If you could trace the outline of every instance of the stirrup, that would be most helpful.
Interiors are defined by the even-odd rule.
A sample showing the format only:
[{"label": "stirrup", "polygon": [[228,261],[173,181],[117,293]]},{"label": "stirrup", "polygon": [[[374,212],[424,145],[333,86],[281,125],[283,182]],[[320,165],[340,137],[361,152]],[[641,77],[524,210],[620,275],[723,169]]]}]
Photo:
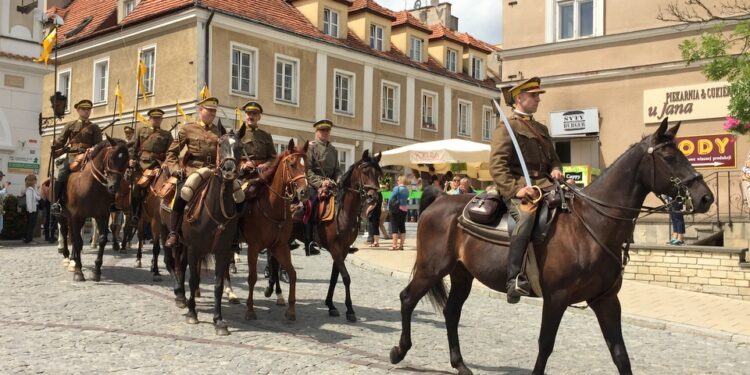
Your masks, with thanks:
[{"label": "stirrup", "polygon": [[525,278],[521,279],[522,274],[519,273],[516,277],[514,281],[514,291],[522,296],[529,296],[530,292],[527,290],[519,286],[520,282],[521,281],[525,281],[525,282],[528,287],[529,283],[528,280],[524,277]]},{"label": "stirrup", "polygon": [[57,202],[54,202],[50,207],[50,211],[51,215],[56,216],[62,216],[63,212],[63,207],[61,203]]}]

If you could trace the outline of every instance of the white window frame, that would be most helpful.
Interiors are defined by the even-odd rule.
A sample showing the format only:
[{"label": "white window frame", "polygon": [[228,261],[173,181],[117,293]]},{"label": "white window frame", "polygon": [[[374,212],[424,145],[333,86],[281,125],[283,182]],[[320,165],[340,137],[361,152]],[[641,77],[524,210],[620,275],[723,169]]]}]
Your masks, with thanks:
[{"label": "white window frame", "polygon": [[[451,72],[456,73],[458,70],[458,51],[454,49],[448,48],[446,50],[446,69]],[[451,61],[451,54],[453,55],[453,59]]]},{"label": "white window frame", "polygon": [[[391,81],[383,80],[381,82],[381,87],[380,91],[381,95],[380,118],[381,122],[394,125],[399,125],[400,121],[400,84]],[[385,102],[384,93],[384,89],[388,87],[394,90],[393,107],[393,119],[388,119],[384,117]]]},{"label": "white window frame", "polygon": [[[410,35],[409,44],[409,58],[414,61],[421,62],[423,61],[423,56],[424,40]],[[418,44],[419,48],[415,48],[415,43]],[[418,56],[414,55],[417,50]]]},{"label": "white window frame", "polygon": [[275,149],[278,155],[279,155],[283,152],[279,149],[282,148],[279,146],[283,146],[285,149],[288,144],[290,140],[294,139],[295,143],[295,146],[298,146],[298,140],[295,138],[290,137],[286,136],[276,135],[272,135],[272,139],[274,146]]},{"label": "white window frame", "polygon": [[[339,38],[340,26],[340,20],[341,20],[339,12],[329,8],[324,8],[323,13],[323,33],[336,38]],[[326,15],[328,15],[328,19],[326,21]],[[335,22],[333,22],[333,18],[335,18]],[[335,15],[335,17],[331,16]]]},{"label": "white window frame", "polygon": [[[127,17],[127,16],[133,12],[137,5],[137,0],[125,0],[123,3],[123,18]],[[128,6],[132,4],[132,8]]]},{"label": "white window frame", "polygon": [[[433,91],[423,89],[421,90],[420,101],[421,110],[420,113],[420,128],[423,130],[438,132],[438,128],[439,120],[438,116],[439,114],[439,97],[438,93]],[[434,129],[424,126],[425,120],[425,96],[430,96],[433,98],[432,103],[432,117],[433,121]]]},{"label": "white window frame", "polygon": [[[276,53],[275,55],[274,72],[274,103],[299,107],[299,81],[300,60],[297,58]],[[292,65],[292,75],[291,100],[287,100],[283,98],[279,98],[276,91],[278,83],[278,66],[279,62]]]},{"label": "white window frame", "polygon": [[[236,96],[254,99],[258,99],[258,60],[259,52],[258,48],[235,42],[230,42],[229,55],[229,83],[228,87],[230,96]],[[234,90],[232,81],[233,77],[232,69],[233,63],[233,56],[236,49],[243,53],[251,54],[250,81],[249,86],[250,92],[245,92],[241,90],[241,83],[238,81],[238,89]],[[239,70],[241,70],[241,58],[240,61],[240,67],[238,70],[240,82],[241,80],[241,74]]]},{"label": "white window frame", "polygon": [[[347,171],[351,166],[354,163],[356,155],[355,156],[356,149],[355,145],[339,143],[335,142],[330,142],[339,152],[343,151],[348,152],[351,156],[350,160],[345,161],[342,171],[343,172]],[[339,157],[339,163],[341,163],[341,159]],[[339,156],[341,155],[336,155]]]},{"label": "white window frame", "polygon": [[384,51],[384,27],[374,23],[371,23],[370,26],[370,44],[369,42],[370,47],[379,51]]},{"label": "white window frame", "polygon": [[[463,137],[471,138],[473,121],[472,116],[473,106],[471,101],[460,99],[458,99],[457,110],[457,135]],[[462,107],[465,108],[466,116],[466,122],[464,125],[465,129],[462,129]]]},{"label": "white window frame", "polygon": [[[70,113],[70,109],[72,106],[70,105],[71,101],[72,83],[72,68],[66,68],[68,69],[59,70],[57,77],[57,91],[66,96],[66,105],[65,112],[66,114]],[[61,76],[66,75],[67,73],[67,77],[68,83],[66,91],[61,91]]]},{"label": "white window frame", "polygon": [[[92,88],[92,94],[91,99],[94,106],[106,105],[108,101],[108,90],[110,59],[109,57],[110,56],[93,61]],[[103,87],[99,87],[99,82],[100,77],[96,76],[98,75],[97,66],[102,63],[106,63],[106,72],[103,78]],[[99,95],[102,88],[104,93],[103,99],[99,100]]]},{"label": "white window frame", "polygon": [[[146,73],[144,76],[144,90],[147,97],[155,95],[156,69],[157,46],[154,44],[145,46],[139,48],[138,53],[138,60],[140,61],[142,57],[144,51],[153,50],[153,64],[149,67],[148,62],[144,60],[144,64],[146,65]],[[140,99],[141,97],[140,89],[137,94]],[[149,91],[149,81],[151,86]]]},{"label": "white window frame", "polygon": [[495,113],[492,107],[484,105],[482,107],[483,112],[482,125],[482,141],[490,141],[492,137],[492,133],[494,129],[494,125],[493,118],[495,117]]},{"label": "white window frame", "polygon": [[[484,63],[483,59],[479,58],[472,54],[470,55],[471,69],[471,74],[472,78],[479,80],[484,80]],[[479,69],[477,71],[477,64],[479,65]]]},{"label": "white window frame", "polygon": [[[545,13],[546,17],[545,26],[545,42],[549,43],[594,37],[604,35],[604,15],[605,1],[603,0],[545,0]],[[574,37],[564,39],[560,38],[560,4],[574,3]],[[579,5],[580,2],[587,2],[593,1],[593,28],[592,35],[580,37]]]},{"label": "white window frame", "polygon": [[[339,69],[333,69],[333,87],[332,94],[333,112],[336,114],[351,117],[355,117],[356,83],[356,75],[355,73]],[[349,111],[345,111],[336,109],[337,104],[336,100],[337,92],[336,83],[336,79],[337,75],[348,76],[349,80],[349,84],[348,91],[349,94],[347,99],[349,106]]]}]

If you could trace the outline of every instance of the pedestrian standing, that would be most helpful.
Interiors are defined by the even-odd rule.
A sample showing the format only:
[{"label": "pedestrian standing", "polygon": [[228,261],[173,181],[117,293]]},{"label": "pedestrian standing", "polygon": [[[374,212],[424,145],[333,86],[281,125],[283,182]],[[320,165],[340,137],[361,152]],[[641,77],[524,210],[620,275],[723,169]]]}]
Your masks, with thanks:
[{"label": "pedestrian standing", "polygon": [[391,217],[390,226],[391,224],[392,242],[392,246],[390,250],[403,250],[403,247],[405,239],[405,226],[409,193],[408,189],[406,186],[406,178],[403,174],[397,177],[397,185],[391,193],[389,204],[389,210]]},{"label": "pedestrian standing", "polygon": [[8,182],[3,183],[2,181],[5,175],[1,170],[0,172],[0,232],[1,234],[4,226],[4,218],[3,220],[4,212],[4,200],[7,193],[6,187],[10,186]]},{"label": "pedestrian standing", "polygon": [[379,247],[380,228],[381,218],[381,210],[383,198],[381,192],[377,191],[373,196],[368,196],[368,204],[366,212],[368,223],[368,234],[372,239],[372,240],[369,246],[373,248]]},{"label": "pedestrian standing", "polygon": [[36,219],[38,215],[37,209],[40,198],[40,194],[36,187],[37,185],[37,179],[35,175],[29,174],[25,179],[25,195],[27,214],[27,219],[25,235],[23,242],[27,244],[31,243],[36,244],[33,240],[33,234],[36,224]]},{"label": "pedestrian standing", "polygon": [[[685,225],[684,216],[682,212],[683,206],[682,202],[675,202],[669,209],[670,216],[670,220],[672,224],[672,232],[670,240],[667,244],[676,245],[683,245],[684,243]],[[673,203],[673,198],[666,195],[662,195],[662,199],[664,199],[666,203]]]}]

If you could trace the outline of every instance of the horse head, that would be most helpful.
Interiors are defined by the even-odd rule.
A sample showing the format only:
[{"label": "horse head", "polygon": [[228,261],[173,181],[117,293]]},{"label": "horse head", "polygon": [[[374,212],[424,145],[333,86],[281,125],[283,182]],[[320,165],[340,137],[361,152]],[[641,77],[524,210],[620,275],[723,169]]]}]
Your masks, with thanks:
[{"label": "horse head", "polygon": [[282,177],[286,194],[293,195],[298,201],[305,201],[308,197],[308,188],[306,176],[306,165],[307,153],[309,142],[307,141],[302,146],[296,146],[292,138],[287,145],[287,150],[279,159],[280,167],[283,168]]},{"label": "horse head", "polygon": [[379,189],[379,179],[382,175],[382,170],[379,164],[382,154],[378,153],[375,157],[370,155],[369,150],[365,150],[362,155],[361,159],[353,164],[346,173],[342,177],[342,185],[349,188],[360,191],[369,195],[376,193]]},{"label": "horse head", "polygon": [[218,169],[221,176],[224,180],[234,180],[239,176],[238,162],[241,151],[241,144],[232,129],[221,137],[217,145],[217,151]]},{"label": "horse head", "polygon": [[105,185],[110,194],[115,195],[119,190],[119,185],[123,175],[128,166],[129,156],[127,145],[125,141],[118,139],[107,137],[103,141],[95,145],[89,156],[92,161],[93,173],[95,178],[103,185]]},{"label": "horse head", "polygon": [[667,195],[678,201],[684,202],[686,210],[701,213],[707,212],[714,200],[713,194],[703,179],[702,175],[697,172],[685,156],[677,147],[674,140],[681,123],[679,122],[673,127],[668,129],[668,119],[665,118],[655,133],[645,138],[641,143],[646,152],[641,162],[642,166],[639,170],[639,178],[641,183],[654,193],[660,195]]}]

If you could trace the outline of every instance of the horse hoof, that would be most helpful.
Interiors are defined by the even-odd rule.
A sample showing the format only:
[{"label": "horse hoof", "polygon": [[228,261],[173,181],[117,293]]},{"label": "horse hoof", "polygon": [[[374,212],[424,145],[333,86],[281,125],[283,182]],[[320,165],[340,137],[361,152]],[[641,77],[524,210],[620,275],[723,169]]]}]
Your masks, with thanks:
[{"label": "horse hoof", "polygon": [[93,275],[93,276],[92,280],[96,282],[100,282],[101,278],[101,273],[96,273],[96,271]]},{"label": "horse hoof", "polygon": [[285,313],[285,317],[290,321],[296,321],[296,312],[291,312],[287,310]]},{"label": "horse hoof", "polygon": [[264,294],[265,297],[268,298],[273,294],[273,288],[269,286],[265,289]]},{"label": "horse hoof", "polygon": [[156,282],[160,282],[162,281],[162,277],[158,274],[154,274],[156,275],[153,275],[153,281]]},{"label": "horse hoof", "polygon": [[235,296],[233,297],[229,297],[228,300],[230,304],[238,304],[240,303],[239,299]]},{"label": "horse hoof", "polygon": [[393,364],[397,364],[403,360],[404,356],[402,355],[400,350],[398,346],[395,346],[391,349],[390,354],[390,362]]},{"label": "horse hoof", "polygon": [[217,326],[215,329],[215,331],[216,335],[221,336],[227,336],[230,334],[227,327],[226,326],[222,327]]},{"label": "horse hoof", "polygon": [[64,258],[62,261],[63,267],[67,267],[69,265],[70,261],[70,259],[68,258]]},{"label": "horse hoof", "polygon": [[187,325],[188,324],[198,324],[199,322],[196,316],[188,315],[186,318]]},{"label": "horse hoof", "polygon": [[458,373],[460,375],[473,375],[473,372],[464,365],[460,365],[457,367]]},{"label": "horse hoof", "polygon": [[230,265],[230,272],[234,274],[236,274],[237,273],[237,269],[235,265]]},{"label": "horse hoof", "polygon": [[185,299],[176,298],[175,300],[175,304],[177,308],[183,309],[187,307]]},{"label": "horse hoof", "polygon": [[276,305],[279,306],[285,306],[286,304],[286,302],[284,298],[282,297],[278,297],[276,301]]},{"label": "horse hoof", "polygon": [[347,321],[352,322],[356,322],[357,320],[355,313],[346,313],[346,317]]},{"label": "horse hoof", "polygon": [[141,260],[136,260],[136,262],[135,267],[138,268],[142,268],[142,264]]},{"label": "horse hoof", "polygon": [[85,281],[85,278],[82,272],[75,272],[74,275],[73,280],[76,282],[81,282]]},{"label": "horse hoof", "polygon": [[333,308],[334,309],[329,309],[329,316],[332,317],[339,317],[340,315],[340,314],[337,309]]},{"label": "horse hoof", "polygon": [[247,311],[245,316],[245,320],[257,320],[257,316],[255,312],[253,311]]}]

